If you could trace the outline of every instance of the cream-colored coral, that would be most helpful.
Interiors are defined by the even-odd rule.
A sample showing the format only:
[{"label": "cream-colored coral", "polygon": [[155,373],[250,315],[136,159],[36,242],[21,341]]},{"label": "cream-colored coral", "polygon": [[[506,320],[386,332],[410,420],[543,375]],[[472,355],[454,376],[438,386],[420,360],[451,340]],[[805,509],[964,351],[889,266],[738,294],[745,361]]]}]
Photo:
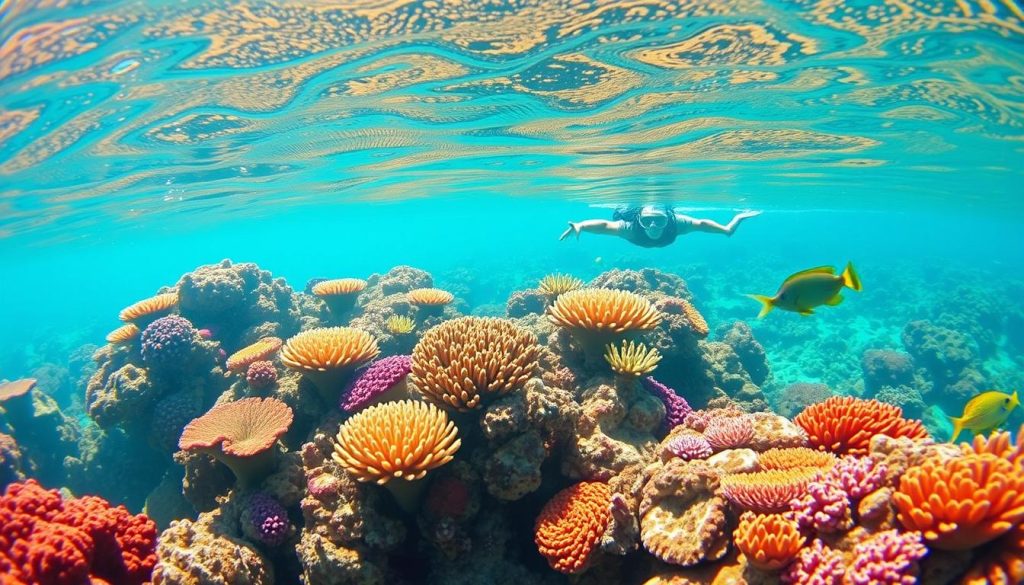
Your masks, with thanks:
[{"label": "cream-colored coral", "polygon": [[643,344],[625,340],[620,347],[613,344],[606,344],[604,359],[609,363],[612,370],[621,375],[637,377],[648,374],[654,370],[662,357],[656,348],[648,348]]}]

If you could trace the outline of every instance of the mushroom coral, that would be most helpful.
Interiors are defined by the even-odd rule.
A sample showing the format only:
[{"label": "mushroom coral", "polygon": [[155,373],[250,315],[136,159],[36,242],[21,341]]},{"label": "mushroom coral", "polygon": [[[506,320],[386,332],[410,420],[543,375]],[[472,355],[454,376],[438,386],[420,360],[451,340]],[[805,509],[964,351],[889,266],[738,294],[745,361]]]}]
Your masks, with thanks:
[{"label": "mushroom coral", "polygon": [[281,351],[281,360],[288,367],[301,373],[310,379],[325,402],[332,405],[337,403],[337,398],[342,388],[343,378],[355,369],[378,356],[379,350],[376,340],[367,332],[359,329],[347,327],[312,328],[288,339]]},{"label": "mushroom coral", "polygon": [[899,407],[873,400],[867,400],[846,396],[834,396],[822,402],[810,405],[794,418],[794,422],[806,431],[811,446],[820,450],[826,450],[839,455],[867,455],[871,439],[877,435],[886,435],[893,438],[907,437],[913,439],[926,439],[929,435],[919,420],[905,420]]},{"label": "mushroom coral", "polygon": [[535,523],[535,542],[540,553],[545,557],[552,568],[563,573],[570,574],[582,572],[587,566],[611,519],[611,490],[605,482],[580,482],[557,493],[543,508]]},{"label": "mushroom coral", "polygon": [[325,301],[334,316],[342,315],[353,307],[359,294],[367,287],[367,281],[356,278],[343,278],[327,280],[319,282],[312,287],[311,292]]},{"label": "mushroom coral", "polygon": [[576,340],[584,345],[584,351],[594,352],[608,343],[616,341],[631,333],[653,329],[661,322],[661,315],[647,299],[631,291],[597,288],[583,288],[560,295],[548,309],[548,318],[553,323],[570,330]]},{"label": "mushroom coral", "polygon": [[431,401],[465,412],[480,407],[482,400],[505,395],[521,387],[537,371],[540,349],[536,338],[532,333],[509,320],[496,318],[463,317],[445,322],[427,331],[412,351],[412,379],[416,387]]},{"label": "mushroom coral", "polygon": [[185,450],[196,450],[209,454],[229,467],[243,488],[254,485],[273,470],[276,464],[274,446],[280,436],[287,431],[293,419],[292,410],[283,402],[274,398],[246,398],[237,401],[220,404],[186,425],[179,440],[179,448]]},{"label": "mushroom coral", "polygon": [[734,533],[734,540],[738,548],[752,565],[762,570],[771,571],[783,568],[793,561],[803,546],[805,540],[796,522],[781,514],[759,515],[746,511],[741,517],[739,524]]},{"label": "mushroom coral", "polygon": [[170,313],[178,304],[178,293],[163,293],[137,302],[122,310],[119,315],[120,321],[132,322],[141,329],[153,321]]},{"label": "mushroom coral", "polygon": [[236,372],[244,372],[250,364],[260,361],[267,361],[282,347],[283,341],[277,337],[264,337],[254,343],[243,348],[235,352],[228,357],[226,363],[227,369]]},{"label": "mushroom coral", "polygon": [[115,344],[126,343],[137,338],[141,332],[138,326],[133,323],[128,323],[108,333],[105,339],[108,343]]},{"label": "mushroom coral", "polygon": [[417,307],[423,316],[440,314],[444,307],[453,301],[454,297],[451,293],[437,288],[418,288],[406,292],[406,300],[412,305]]}]

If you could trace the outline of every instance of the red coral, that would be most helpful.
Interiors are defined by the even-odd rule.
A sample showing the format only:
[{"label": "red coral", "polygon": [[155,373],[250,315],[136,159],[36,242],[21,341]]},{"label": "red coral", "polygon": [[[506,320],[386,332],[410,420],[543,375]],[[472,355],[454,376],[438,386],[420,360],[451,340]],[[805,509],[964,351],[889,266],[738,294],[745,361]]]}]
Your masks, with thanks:
[{"label": "red coral", "polygon": [[56,490],[46,490],[33,480],[10,485],[0,500],[0,571],[12,577],[13,582],[36,583],[43,585],[70,585],[102,580],[125,585],[140,585],[148,581],[156,560],[155,550],[157,534],[155,523],[144,515],[133,516],[122,506],[113,508],[103,499],[92,496],[64,501]]}]

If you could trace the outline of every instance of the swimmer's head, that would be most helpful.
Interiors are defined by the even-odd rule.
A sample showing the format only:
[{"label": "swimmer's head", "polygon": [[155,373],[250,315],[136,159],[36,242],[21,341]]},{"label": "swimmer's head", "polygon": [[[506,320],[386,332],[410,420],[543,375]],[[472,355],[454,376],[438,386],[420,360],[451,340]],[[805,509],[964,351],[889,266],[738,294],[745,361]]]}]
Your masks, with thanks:
[{"label": "swimmer's head", "polygon": [[640,226],[645,232],[648,237],[652,239],[657,239],[661,237],[669,221],[668,212],[665,207],[650,205],[643,206],[638,216],[638,222]]}]

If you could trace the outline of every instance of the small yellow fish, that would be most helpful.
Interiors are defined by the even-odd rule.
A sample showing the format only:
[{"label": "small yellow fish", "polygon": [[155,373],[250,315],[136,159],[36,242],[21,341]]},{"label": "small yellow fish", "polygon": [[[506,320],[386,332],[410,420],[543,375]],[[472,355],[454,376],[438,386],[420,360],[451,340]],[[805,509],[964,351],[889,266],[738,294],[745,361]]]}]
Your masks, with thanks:
[{"label": "small yellow fish", "polygon": [[795,273],[785,280],[774,297],[759,295],[747,295],[763,304],[758,319],[763,318],[774,308],[797,312],[803,315],[811,315],[815,307],[822,305],[837,306],[845,299],[839,294],[844,286],[858,292],[862,290],[861,282],[852,264],[848,263],[842,274],[836,276],[834,266],[822,266]]},{"label": "small yellow fish", "polygon": [[950,442],[955,442],[961,431],[967,429],[976,434],[986,434],[994,430],[1003,424],[1020,402],[1016,391],[1012,394],[996,391],[989,391],[976,396],[966,403],[961,417],[949,417],[955,428]]}]

